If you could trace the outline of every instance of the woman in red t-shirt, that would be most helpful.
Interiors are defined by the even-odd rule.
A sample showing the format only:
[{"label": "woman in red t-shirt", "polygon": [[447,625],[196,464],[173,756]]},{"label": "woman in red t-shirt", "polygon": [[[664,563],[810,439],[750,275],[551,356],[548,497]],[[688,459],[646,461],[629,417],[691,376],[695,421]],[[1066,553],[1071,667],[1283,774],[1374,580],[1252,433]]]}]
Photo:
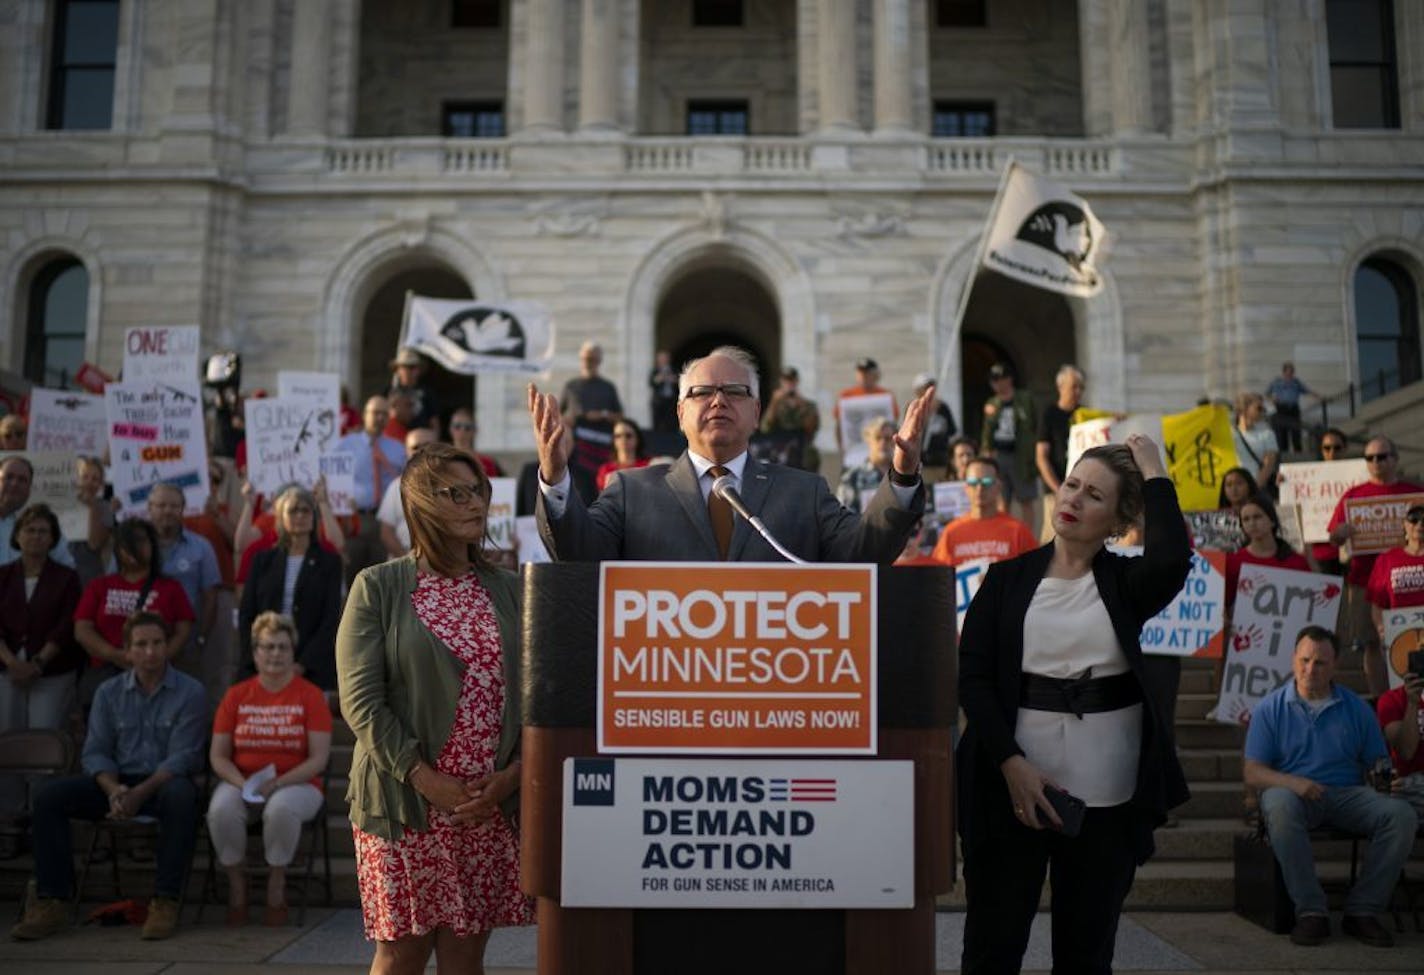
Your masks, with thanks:
[{"label": "woman in red t-shirt", "polygon": [[194,619],[194,612],[182,587],[178,582],[161,574],[162,563],[158,538],[152,525],[146,520],[135,518],[120,522],[113,534],[115,556],[119,571],[93,580],[83,590],[75,616],[74,637],[91,656],[91,668],[108,664],[118,668],[127,668],[127,658],[123,648],[123,625],[130,615],[141,609],[158,613],[170,624],[172,631],[167,645],[169,660],[175,659],[186,644]]},{"label": "woman in red t-shirt", "polygon": [[602,491],[613,474],[622,470],[649,466],[649,459],[645,456],[642,433],[638,426],[631,420],[621,419],[614,424],[612,435],[613,457],[599,468],[596,474],[595,485],[598,491]]},{"label": "woman in red t-shirt", "polygon": [[1235,552],[1228,553],[1226,565],[1226,605],[1228,616],[1233,609],[1240,572],[1243,565],[1260,565],[1308,572],[1313,570],[1306,558],[1291,547],[1282,537],[1278,515],[1271,501],[1262,495],[1255,495],[1236,506],[1247,545]]},{"label": "woman in red t-shirt", "polygon": [[[1404,544],[1381,554],[1376,559],[1367,583],[1366,591],[1374,624],[1384,646],[1383,611],[1389,609],[1424,606],[1424,505],[1413,505],[1406,513],[1403,529]],[[1405,673],[1405,651],[1401,650],[1396,661],[1393,651],[1388,654],[1390,664],[1396,673]]]},{"label": "woman in red t-shirt", "polygon": [[286,869],[295,855],[303,823],[317,815],[322,807],[321,776],[330,755],[332,715],[322,690],[295,673],[296,624],[291,617],[270,611],[260,614],[252,623],[251,639],[257,675],[230,687],[219,705],[215,718],[209,760],[219,779],[206,817],[217,857],[227,873],[229,885],[228,924],[237,926],[246,922],[247,886],[244,868],[247,823],[254,813],[262,812],[265,857],[269,867],[264,924],[279,927],[287,923]]}]

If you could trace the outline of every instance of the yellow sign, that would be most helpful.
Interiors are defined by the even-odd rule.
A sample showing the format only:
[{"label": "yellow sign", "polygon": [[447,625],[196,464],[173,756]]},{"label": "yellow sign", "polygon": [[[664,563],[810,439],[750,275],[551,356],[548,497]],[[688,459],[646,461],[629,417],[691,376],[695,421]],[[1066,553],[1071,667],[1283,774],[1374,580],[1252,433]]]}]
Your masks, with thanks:
[{"label": "yellow sign", "polygon": [[1235,448],[1230,412],[1225,406],[1205,405],[1183,413],[1166,415],[1162,418],[1163,444],[1170,475],[1176,487],[1180,505],[1183,510],[1208,510],[1218,507],[1220,481],[1226,471],[1239,465]]}]

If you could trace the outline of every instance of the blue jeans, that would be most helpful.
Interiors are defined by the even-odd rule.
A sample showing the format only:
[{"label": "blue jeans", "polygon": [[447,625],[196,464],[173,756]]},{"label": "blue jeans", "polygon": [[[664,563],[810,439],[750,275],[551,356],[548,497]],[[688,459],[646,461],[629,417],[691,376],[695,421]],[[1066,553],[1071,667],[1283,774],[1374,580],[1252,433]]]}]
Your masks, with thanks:
[{"label": "blue jeans", "polygon": [[1346,896],[1345,915],[1374,915],[1384,910],[1411,850],[1419,821],[1406,801],[1381,794],[1366,786],[1348,787],[1328,787],[1322,799],[1307,802],[1282,786],[1265,789],[1260,798],[1260,806],[1273,850],[1280,865],[1284,882],[1298,914],[1328,914],[1326,896],[1317,877],[1308,832],[1322,826],[1359,834],[1370,839],[1357,880]]},{"label": "blue jeans", "polygon": [[[70,820],[76,818],[97,821],[107,817],[110,803],[94,777],[77,776],[57,779],[41,787],[34,800],[33,823],[36,888],[39,897],[65,899],[72,897],[74,883]],[[190,865],[197,827],[198,789],[189,778],[174,777],[159,788],[140,810],[140,814],[158,819],[158,844],[155,854],[154,896],[177,899],[182,889],[184,876]],[[120,775],[120,782],[131,787],[146,779],[144,775]]]}]

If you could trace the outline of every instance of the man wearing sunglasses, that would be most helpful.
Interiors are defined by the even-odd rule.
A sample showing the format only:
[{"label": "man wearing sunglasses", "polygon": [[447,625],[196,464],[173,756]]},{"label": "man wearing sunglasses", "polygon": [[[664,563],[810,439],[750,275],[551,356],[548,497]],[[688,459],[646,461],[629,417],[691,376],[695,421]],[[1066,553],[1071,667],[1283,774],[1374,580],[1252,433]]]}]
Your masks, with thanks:
[{"label": "man wearing sunglasses", "polygon": [[1038,543],[1028,526],[1018,519],[1000,510],[1002,487],[999,464],[995,458],[981,457],[969,462],[964,482],[970,502],[970,511],[949,523],[941,533],[932,554],[933,559],[952,566],[984,557],[996,562],[1015,557],[1037,547]]},{"label": "man wearing sunglasses", "polygon": [[620,471],[587,509],[570,487],[567,448],[555,399],[530,385],[527,397],[539,453],[539,496],[536,507],[541,534],[553,558],[563,561],[595,561],[616,559],[692,561],[784,561],[773,548],[711,492],[713,481],[730,475],[744,503],[781,543],[798,556],[812,562],[893,562],[924,508],[925,494],[920,476],[920,447],[933,393],[928,390],[912,403],[897,433],[891,469],[861,518],[843,508],[819,475],[750,459],[746,450],[760,413],[756,361],[743,349],[725,345],[687,364],[680,377],[677,417],[690,447],[672,465]]},{"label": "man wearing sunglasses", "polygon": [[[1364,654],[1364,668],[1372,694],[1379,695],[1388,689],[1388,673],[1372,618],[1367,587],[1378,554],[1353,553],[1349,560],[1346,578],[1347,584],[1340,619],[1341,647],[1358,646]],[[1375,436],[1367,444],[1364,452],[1369,479],[1348,489],[1341,497],[1328,524],[1330,545],[1340,546],[1350,539],[1353,529],[1346,517],[1346,504],[1349,499],[1386,497],[1424,492],[1420,485],[1398,479],[1398,449],[1387,436]]]}]

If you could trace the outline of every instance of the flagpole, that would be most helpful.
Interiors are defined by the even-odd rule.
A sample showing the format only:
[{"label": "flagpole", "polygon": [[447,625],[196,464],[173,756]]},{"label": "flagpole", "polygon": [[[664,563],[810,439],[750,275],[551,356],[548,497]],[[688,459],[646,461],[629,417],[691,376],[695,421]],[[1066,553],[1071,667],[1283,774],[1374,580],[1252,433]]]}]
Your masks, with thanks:
[{"label": "flagpole", "polygon": [[[973,260],[960,293],[951,329],[936,376],[937,387],[942,390],[946,387],[951,361],[958,352],[960,333],[972,290],[983,263],[989,240],[1002,198],[1012,171],[1018,165],[1014,156],[1010,155],[1006,162]],[[962,426],[968,421],[963,412],[963,390],[960,386],[959,403],[952,404],[957,410]]]}]

